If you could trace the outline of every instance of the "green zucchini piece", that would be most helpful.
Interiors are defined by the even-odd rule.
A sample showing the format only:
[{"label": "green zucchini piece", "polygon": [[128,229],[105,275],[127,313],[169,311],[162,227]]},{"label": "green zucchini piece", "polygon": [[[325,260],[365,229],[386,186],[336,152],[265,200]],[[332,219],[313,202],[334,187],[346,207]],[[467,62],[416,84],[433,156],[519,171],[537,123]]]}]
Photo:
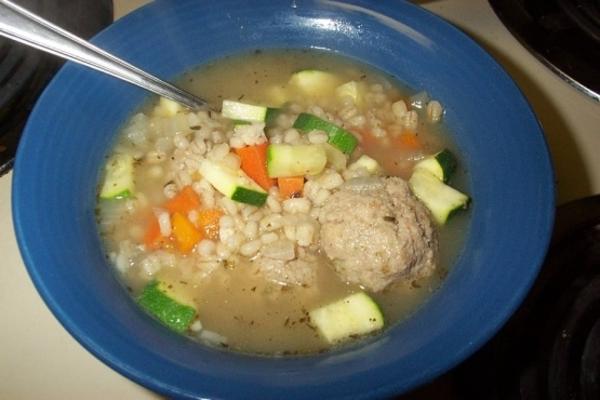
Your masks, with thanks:
[{"label": "green zucchini piece", "polygon": [[134,159],[132,155],[119,153],[109,157],[105,166],[105,174],[104,181],[99,193],[100,199],[120,199],[127,198],[133,195],[134,191]]},{"label": "green zucchini piece", "polygon": [[311,323],[315,325],[323,337],[330,343],[342,341],[356,335],[363,335],[383,328],[384,324],[384,317],[379,307],[375,301],[364,292],[358,292],[342,299],[316,309],[309,312]]},{"label": "green zucchini piece", "polygon": [[296,88],[306,95],[315,97],[328,95],[334,91],[336,87],[340,84],[340,80],[333,74],[328,72],[312,69],[306,69],[294,73],[290,78],[288,84]]},{"label": "green zucchini piece", "polygon": [[430,211],[436,222],[441,225],[445,224],[450,215],[459,210],[468,208],[470,197],[442,182],[437,176],[425,169],[420,169],[415,169],[408,183],[412,191],[415,195]]},{"label": "green zucchini piece", "polygon": [[277,107],[281,107],[282,106],[289,101],[291,96],[289,95],[287,87],[279,85],[274,85],[267,88],[264,92],[265,98],[268,104],[271,104]]},{"label": "green zucchini piece", "polygon": [[159,102],[155,109],[155,113],[160,116],[171,117],[175,115],[182,110],[182,106],[178,103],[172,100],[160,96]]},{"label": "green zucchini piece", "polygon": [[311,114],[305,113],[301,113],[297,118],[293,125],[293,127],[305,133],[315,130],[319,130],[325,132],[328,136],[328,142],[346,154],[351,154],[357,146],[358,142],[357,138],[350,132],[338,126]]},{"label": "green zucchini piece", "polygon": [[327,158],[325,150],[322,145],[298,145],[276,144],[270,144],[267,149],[267,171],[269,176],[273,178],[282,177],[304,176],[309,175],[316,175],[323,171],[327,162]]},{"label": "green zucchini piece", "polygon": [[325,142],[322,146],[323,146],[327,157],[327,164],[337,171],[342,171],[346,169],[348,159],[347,155],[337,148]]},{"label": "green zucchini piece", "polygon": [[268,194],[257,184],[240,169],[235,170],[209,160],[203,160],[200,165],[199,171],[206,180],[216,189],[224,195],[235,201],[258,206],[262,206],[266,201]]},{"label": "green zucchini piece", "polygon": [[275,120],[280,113],[281,112],[281,108],[267,107],[267,113],[265,117],[265,121],[264,121],[266,125],[270,125],[275,122]]},{"label": "green zucchini piece", "polygon": [[227,118],[232,119],[235,125],[246,125],[252,122],[265,122],[267,125],[272,123],[279,114],[281,110],[280,108],[276,108],[259,106],[228,100],[224,100],[222,106],[222,115]]},{"label": "green zucchini piece", "polygon": [[230,196],[231,200],[247,204],[258,206],[262,206],[266,201],[267,193],[263,192],[259,192],[254,189],[250,189],[242,186],[237,186],[234,191]]},{"label": "green zucchini piece", "polygon": [[353,81],[349,81],[337,87],[335,91],[336,95],[340,98],[349,97],[357,105],[361,105],[363,102],[364,93],[366,92],[365,84],[362,82]]},{"label": "green zucchini piece", "polygon": [[184,303],[174,295],[173,291],[169,289],[167,283],[160,281],[153,281],[145,287],[140,295],[137,299],[138,304],[170,328],[180,333],[186,331],[192,323],[197,315],[197,311],[195,307],[189,304]]},{"label": "green zucchini piece", "polygon": [[449,150],[445,149],[418,162],[414,167],[416,169],[424,169],[432,173],[439,179],[445,183],[447,183],[457,166],[457,161],[453,154]]},{"label": "green zucchini piece", "polygon": [[223,117],[235,120],[254,122],[265,122],[267,115],[268,107],[248,104],[230,100],[223,100],[221,113]]}]

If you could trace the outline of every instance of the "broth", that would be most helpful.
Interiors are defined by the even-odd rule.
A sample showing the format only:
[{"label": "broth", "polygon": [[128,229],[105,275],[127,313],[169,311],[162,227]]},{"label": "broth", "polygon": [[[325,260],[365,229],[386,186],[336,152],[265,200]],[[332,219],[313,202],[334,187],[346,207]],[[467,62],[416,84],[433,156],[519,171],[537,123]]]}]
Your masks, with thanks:
[{"label": "broth", "polygon": [[[260,253],[249,257],[235,253],[219,259],[219,238],[213,239],[216,244],[215,256],[202,258],[198,246],[190,254],[179,254],[171,245],[150,251],[143,245],[148,229],[148,222],[166,200],[169,184],[179,189],[200,182],[197,174],[182,175],[174,166],[189,161],[189,149],[196,142],[213,140],[216,132],[226,137],[227,122],[207,120],[213,125],[209,130],[205,118],[196,126],[197,118],[179,113],[166,118],[153,103],[144,110],[145,116],[135,115],[123,130],[113,152],[132,154],[135,159],[135,196],[122,200],[100,200],[98,208],[100,230],[110,258],[122,280],[136,299],[151,280],[168,282],[175,292],[192,302],[197,311],[199,323],[186,332],[191,337],[202,342],[249,353],[273,355],[308,354],[326,350],[333,346],[323,339],[308,316],[309,311],[362,290],[361,286],[343,281],[334,270],[330,261],[316,242],[303,247],[296,243],[296,257],[313,263],[315,277],[311,284],[282,284],[266,278],[259,266]],[[228,57],[184,74],[179,81],[184,88],[201,95],[218,109],[223,99],[234,99],[245,103],[288,107],[290,115],[296,116],[299,110],[328,113],[341,108],[335,96],[307,96],[291,89],[288,82],[295,71],[318,70],[332,73],[339,82],[356,81],[369,88],[363,104],[358,105],[357,115],[373,115],[380,123],[378,127],[389,134],[381,138],[371,133],[369,126],[347,128],[360,137],[360,145],[350,158],[350,163],[365,153],[380,162],[386,174],[408,179],[415,162],[446,147],[458,153],[442,123],[431,123],[422,117],[416,128],[421,145],[416,149],[398,147],[398,136],[407,131],[391,114],[390,104],[400,99],[407,101],[415,93],[394,79],[357,62],[323,52],[286,50],[282,51],[257,51],[246,55]],[[434,272],[427,277],[398,281],[371,295],[384,313],[387,328],[410,316],[440,285],[462,247],[468,223],[468,213],[460,213],[439,230],[439,261]],[[252,215],[272,210],[265,205],[263,211],[246,205],[233,205],[216,192],[213,207],[221,206],[226,216],[233,206],[233,221],[242,220],[243,229],[253,230]],[[284,140],[290,124],[285,113],[278,117],[278,124],[265,130],[270,140],[279,135]],[[462,190],[466,189],[466,172],[459,167],[452,184]],[[280,240],[287,240],[283,228],[278,232]],[[258,234],[267,235],[272,231],[261,230],[261,221]],[[201,185],[193,188],[205,196]],[[210,145],[214,152],[220,139]],[[257,240],[249,233],[244,240]],[[317,201],[312,201],[313,210],[317,208]],[[319,220],[307,214],[307,220]]]}]

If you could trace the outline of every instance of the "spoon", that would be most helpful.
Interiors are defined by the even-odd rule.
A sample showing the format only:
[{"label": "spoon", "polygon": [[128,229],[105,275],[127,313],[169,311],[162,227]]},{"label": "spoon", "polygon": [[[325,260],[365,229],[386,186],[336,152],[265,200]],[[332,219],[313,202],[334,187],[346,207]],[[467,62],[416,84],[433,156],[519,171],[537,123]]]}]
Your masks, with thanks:
[{"label": "spoon", "polygon": [[0,0],[0,35],[46,52],[78,63],[115,77],[172,100],[194,110],[208,108],[207,102],[134,66],[78,37],[33,13],[7,0]]}]

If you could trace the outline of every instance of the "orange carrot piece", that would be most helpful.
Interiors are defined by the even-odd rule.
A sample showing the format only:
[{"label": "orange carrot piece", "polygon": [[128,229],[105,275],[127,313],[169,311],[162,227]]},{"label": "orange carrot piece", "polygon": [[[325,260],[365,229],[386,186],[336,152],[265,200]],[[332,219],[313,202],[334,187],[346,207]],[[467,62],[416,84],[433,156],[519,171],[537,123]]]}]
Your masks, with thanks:
[{"label": "orange carrot piece", "polygon": [[421,142],[416,134],[412,132],[405,132],[398,136],[398,142],[401,147],[405,149],[412,150],[416,150],[422,147]]},{"label": "orange carrot piece", "polygon": [[204,232],[204,233],[208,239],[215,240],[219,238],[219,221],[222,215],[223,217],[223,212],[217,209],[204,209],[199,211],[198,216],[198,224]]},{"label": "orange carrot piece", "polygon": [[241,160],[241,169],[260,186],[266,190],[275,185],[275,179],[269,177],[267,172],[266,157],[268,143],[264,143],[262,144],[235,149],[235,151]]},{"label": "orange carrot piece", "polygon": [[198,194],[194,191],[192,187],[188,185],[183,188],[176,196],[166,202],[163,206],[171,214],[178,212],[186,216],[189,211],[200,208],[201,204],[201,200]]},{"label": "orange carrot piece", "polygon": [[147,249],[151,250],[155,250],[162,247],[169,240],[161,235],[159,223],[156,217],[152,215],[144,237],[144,243]]},{"label": "orange carrot piece", "polygon": [[304,183],[304,176],[296,176],[294,177],[283,177],[277,178],[277,183],[279,188],[279,192],[280,198],[285,199],[292,198],[302,194]]},{"label": "orange carrot piece", "polygon": [[190,252],[199,241],[203,239],[203,235],[201,231],[197,230],[191,222],[184,215],[179,212],[175,212],[171,218],[172,232],[179,250],[184,253]]}]

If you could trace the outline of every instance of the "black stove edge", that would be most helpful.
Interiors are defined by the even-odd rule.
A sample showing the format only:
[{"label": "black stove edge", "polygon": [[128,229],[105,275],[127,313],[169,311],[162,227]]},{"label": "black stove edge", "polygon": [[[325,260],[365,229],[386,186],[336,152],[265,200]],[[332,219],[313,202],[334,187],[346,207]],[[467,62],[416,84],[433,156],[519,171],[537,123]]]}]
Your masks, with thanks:
[{"label": "black stove edge", "polygon": [[515,29],[512,28],[511,24],[507,22],[507,17],[504,10],[498,1],[488,0],[489,4],[496,15],[507,29],[519,42],[525,48],[539,61],[560,77],[564,81],[569,85],[587,96],[594,101],[600,103],[600,93],[596,93],[575,80],[562,70],[558,68],[550,62],[534,48],[528,44],[527,40]]},{"label": "black stove edge", "polygon": [[[38,97],[64,62],[63,60],[28,47],[23,47],[28,54],[39,54],[41,63],[23,89],[12,100],[8,98],[10,107],[2,110],[11,113],[11,118],[0,118],[0,177],[8,173],[13,167],[20,137],[30,113]],[[23,6],[36,12],[51,21],[87,40],[114,20],[114,5],[112,0],[21,0]],[[11,44],[11,46],[26,46],[19,44]],[[13,43],[9,41],[5,43]]]}]

